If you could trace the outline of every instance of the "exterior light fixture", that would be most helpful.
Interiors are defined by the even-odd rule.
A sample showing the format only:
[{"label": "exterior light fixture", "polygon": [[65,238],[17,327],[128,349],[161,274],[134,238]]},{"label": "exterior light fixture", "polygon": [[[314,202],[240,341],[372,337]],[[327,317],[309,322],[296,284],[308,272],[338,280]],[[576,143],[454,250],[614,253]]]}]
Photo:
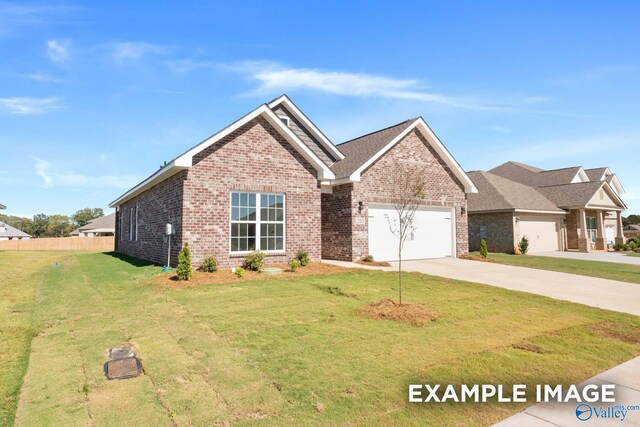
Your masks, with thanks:
[{"label": "exterior light fixture", "polygon": [[364,207],[364,203],[361,201],[359,201],[358,204],[358,213],[361,213],[362,212]]}]

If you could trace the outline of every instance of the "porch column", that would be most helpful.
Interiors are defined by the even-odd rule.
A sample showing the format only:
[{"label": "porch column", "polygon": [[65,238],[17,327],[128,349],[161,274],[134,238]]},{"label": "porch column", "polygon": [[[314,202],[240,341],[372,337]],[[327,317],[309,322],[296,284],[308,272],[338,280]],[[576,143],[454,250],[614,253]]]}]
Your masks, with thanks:
[{"label": "porch column", "polygon": [[584,209],[580,209],[578,215],[579,224],[580,230],[578,241],[578,250],[581,252],[590,252],[590,240],[587,235],[587,231],[586,210]]},{"label": "porch column", "polygon": [[604,231],[604,222],[603,224],[604,218],[603,211],[597,209],[596,214],[596,224],[597,230],[596,243],[596,247],[595,245],[596,250],[606,250],[606,237]]},{"label": "porch column", "polygon": [[621,211],[617,211],[617,223],[616,232],[615,243],[618,244],[624,244],[624,237],[623,228],[622,217],[622,213]]}]

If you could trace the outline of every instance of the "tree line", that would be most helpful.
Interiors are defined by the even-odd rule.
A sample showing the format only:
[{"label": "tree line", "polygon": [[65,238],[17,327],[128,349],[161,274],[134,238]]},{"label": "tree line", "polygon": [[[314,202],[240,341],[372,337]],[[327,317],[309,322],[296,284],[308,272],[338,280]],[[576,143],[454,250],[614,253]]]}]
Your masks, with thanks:
[{"label": "tree line", "polygon": [[56,214],[52,215],[40,214],[36,214],[31,218],[0,214],[0,222],[3,222],[28,234],[33,237],[66,237],[70,236],[72,231],[87,224],[90,221],[96,218],[104,216],[103,208],[85,208],[75,212],[72,216]]}]

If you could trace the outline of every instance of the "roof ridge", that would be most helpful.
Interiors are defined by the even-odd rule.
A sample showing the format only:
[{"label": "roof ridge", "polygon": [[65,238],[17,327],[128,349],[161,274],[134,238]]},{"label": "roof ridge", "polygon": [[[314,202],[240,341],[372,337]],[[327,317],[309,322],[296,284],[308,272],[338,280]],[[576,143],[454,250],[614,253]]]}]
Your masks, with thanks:
[{"label": "roof ridge", "polygon": [[587,181],[585,182],[567,183],[561,184],[543,185],[535,187],[533,188],[545,188],[554,187],[565,186],[576,185],[580,185],[591,184],[589,185],[596,184],[601,184],[607,181]]},{"label": "roof ridge", "polygon": [[567,167],[555,169],[545,170],[540,171],[537,173],[542,173],[560,171],[572,169],[578,168],[582,168],[585,169],[581,166],[570,166],[572,167]]},{"label": "roof ridge", "polygon": [[340,143],[335,146],[337,147],[341,145],[347,144],[362,138],[381,132],[398,126],[404,124],[408,122],[417,120],[420,117],[414,117],[392,125],[386,127],[375,131],[370,132],[343,142]]}]

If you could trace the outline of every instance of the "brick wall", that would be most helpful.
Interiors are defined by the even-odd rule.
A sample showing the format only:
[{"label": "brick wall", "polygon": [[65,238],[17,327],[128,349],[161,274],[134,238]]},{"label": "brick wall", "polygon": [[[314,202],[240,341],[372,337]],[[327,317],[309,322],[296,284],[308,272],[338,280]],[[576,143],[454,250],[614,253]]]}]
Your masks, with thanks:
[{"label": "brick wall", "polygon": [[567,248],[577,250],[579,249],[579,236],[580,228],[579,210],[569,210],[569,211],[566,217],[567,221],[566,227],[567,237]]},{"label": "brick wall", "polygon": [[[426,170],[427,197],[424,205],[443,207],[454,207],[456,214],[456,251],[458,255],[468,252],[468,235],[467,214],[461,215],[461,208],[466,208],[466,196],[463,186],[450,169],[430,145],[419,131],[414,130],[377,161],[361,174],[361,181],[352,184],[350,200],[342,193],[349,190],[348,186],[334,188],[334,194],[323,196],[323,216],[331,215],[340,212],[340,217],[332,220],[324,220],[323,227],[323,257],[344,260],[356,260],[368,254],[368,203],[393,203],[398,165],[422,167]],[[339,242],[348,242],[352,243],[350,252],[340,248]],[[362,212],[358,212],[358,201],[364,204]],[[340,236],[340,230],[344,230],[351,235]]]},{"label": "brick wall", "polygon": [[349,260],[354,259],[352,255],[352,237],[353,207],[352,198],[353,184],[345,184],[333,188],[332,194],[322,194],[322,257],[326,259]]},{"label": "brick wall", "polygon": [[[168,238],[165,234],[165,228],[167,223],[173,224],[176,234],[172,236],[172,265],[177,264],[177,255],[181,246],[182,238],[181,230],[183,214],[183,185],[187,175],[187,171],[181,171],[132,199],[124,203],[119,207],[116,217],[116,251],[134,257],[144,259],[163,265],[167,264]],[[138,209],[138,240],[130,240],[130,209],[134,209],[134,223],[136,205]],[[123,225],[124,233],[120,234],[121,216],[123,217]]]},{"label": "brick wall", "polygon": [[286,241],[285,251],[275,255],[268,255],[266,263],[281,263],[289,261],[299,248],[307,249],[312,260],[319,260],[321,255],[321,194],[316,170],[267,122],[261,117],[252,121],[194,157],[192,167],[188,172],[184,188],[184,239],[191,245],[193,265],[199,265],[204,257],[214,254],[222,267],[240,266],[245,255],[230,255],[230,191],[236,191],[285,193]]},{"label": "brick wall", "polygon": [[512,254],[515,246],[514,227],[514,219],[513,212],[503,212],[501,213],[473,213],[469,214],[469,247],[470,251],[478,251],[480,247],[481,238],[480,229],[484,224],[487,228],[487,244],[489,252],[500,252]]}]

